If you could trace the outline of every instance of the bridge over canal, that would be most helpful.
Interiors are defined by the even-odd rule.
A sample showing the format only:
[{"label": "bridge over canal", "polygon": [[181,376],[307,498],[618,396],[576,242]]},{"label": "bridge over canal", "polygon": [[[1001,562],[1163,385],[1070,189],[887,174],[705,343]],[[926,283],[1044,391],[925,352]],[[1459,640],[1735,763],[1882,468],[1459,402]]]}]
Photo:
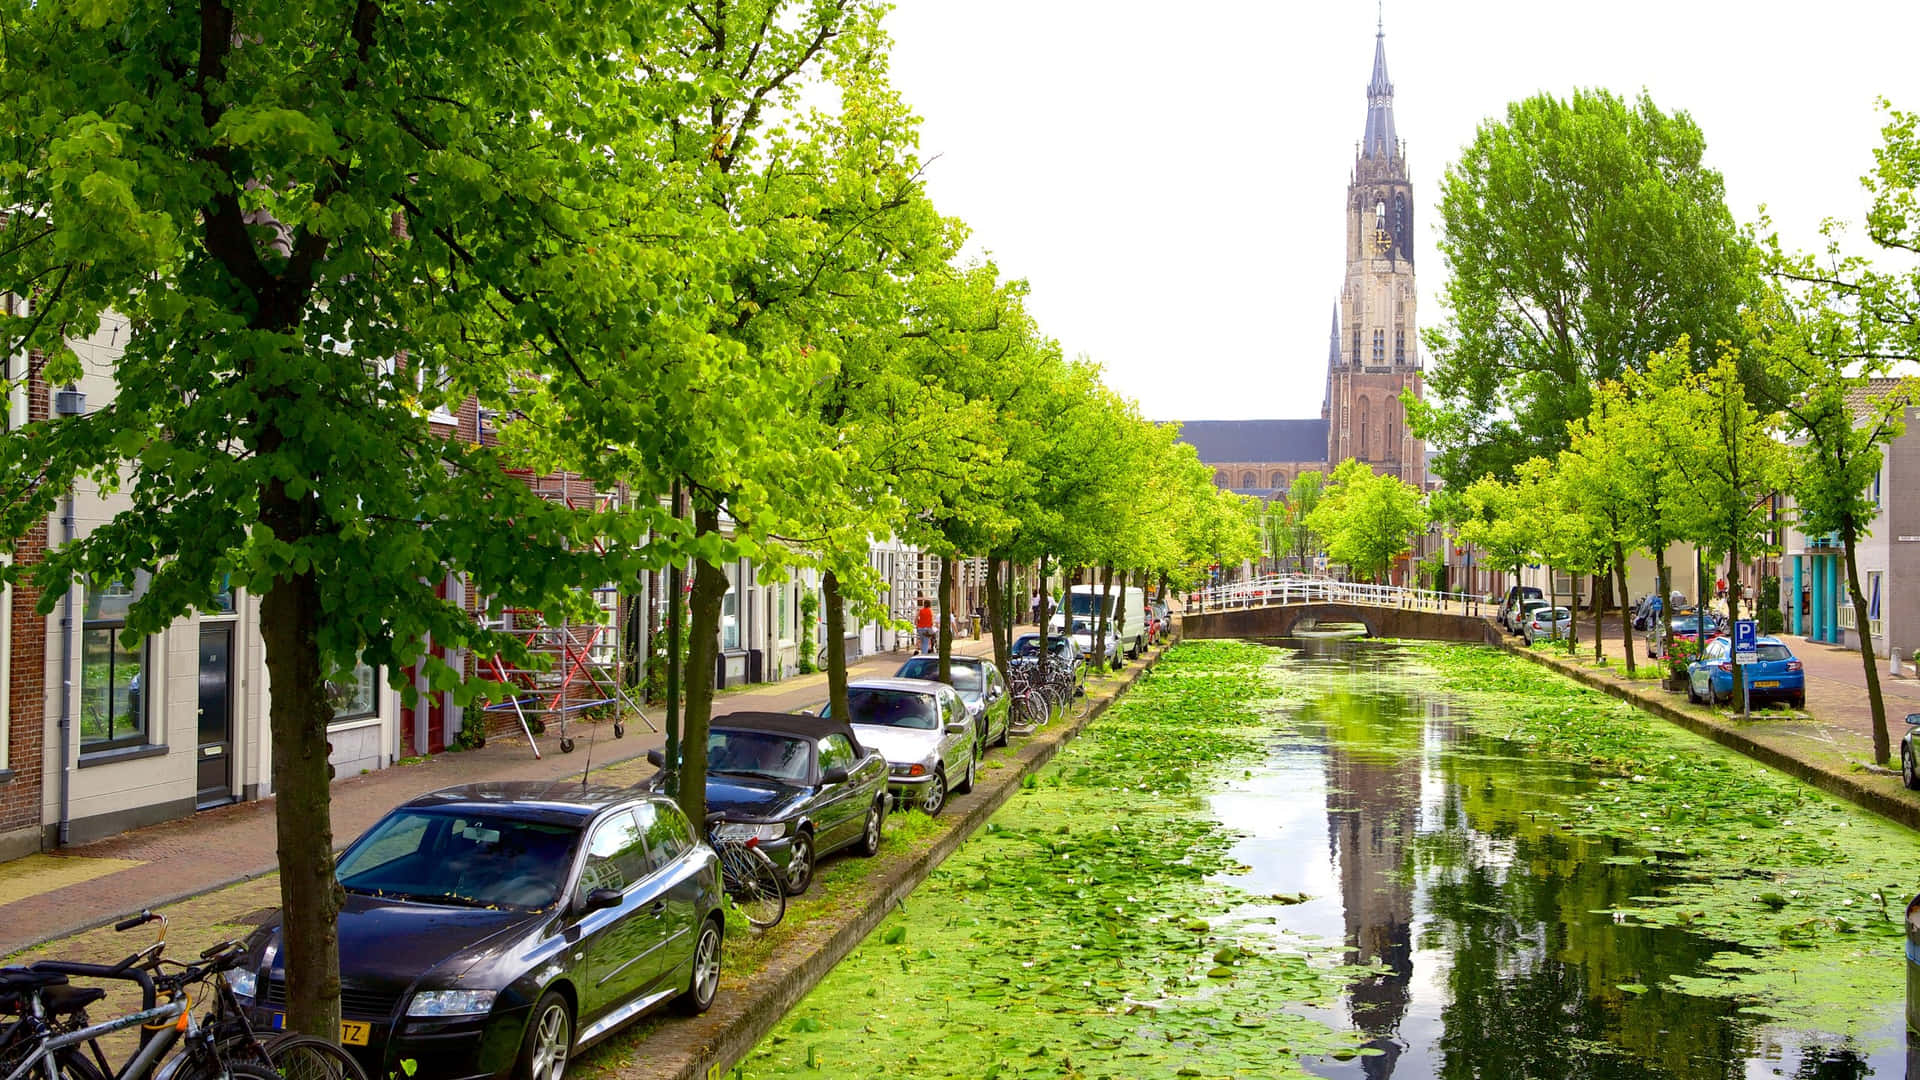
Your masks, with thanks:
[{"label": "bridge over canal", "polygon": [[1342,582],[1297,575],[1275,575],[1213,588],[1190,596],[1181,618],[1181,636],[1189,638],[1285,639],[1335,624],[1358,624],[1368,636],[1497,644],[1502,632],[1493,620],[1495,606],[1466,594]]}]

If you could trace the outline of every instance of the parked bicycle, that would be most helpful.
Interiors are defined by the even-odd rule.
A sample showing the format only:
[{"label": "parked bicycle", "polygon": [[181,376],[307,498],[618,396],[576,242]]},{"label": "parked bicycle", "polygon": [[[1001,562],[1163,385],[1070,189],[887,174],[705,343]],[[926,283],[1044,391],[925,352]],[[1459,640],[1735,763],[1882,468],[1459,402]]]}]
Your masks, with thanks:
[{"label": "parked bicycle", "polygon": [[724,818],[714,813],[707,818],[707,840],[719,859],[724,890],[753,928],[764,930],[778,924],[784,916],[787,893],[783,876],[771,858],[758,848],[758,838],[742,840],[720,837],[717,829]]}]

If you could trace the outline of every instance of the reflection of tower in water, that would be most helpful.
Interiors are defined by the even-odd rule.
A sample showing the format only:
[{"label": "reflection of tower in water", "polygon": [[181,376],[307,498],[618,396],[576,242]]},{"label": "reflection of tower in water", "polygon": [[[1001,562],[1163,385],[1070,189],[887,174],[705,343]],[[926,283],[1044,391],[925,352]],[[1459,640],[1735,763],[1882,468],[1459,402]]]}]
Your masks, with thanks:
[{"label": "reflection of tower in water", "polygon": [[1418,827],[1420,781],[1419,724],[1398,715],[1407,702],[1395,695],[1375,696],[1363,717],[1348,716],[1347,720],[1380,725],[1380,732],[1413,733],[1414,745],[1403,748],[1390,738],[1376,748],[1357,749],[1347,740],[1331,740],[1325,757],[1328,797],[1329,853],[1341,887],[1348,963],[1382,965],[1387,972],[1360,978],[1349,987],[1348,1006],[1353,1027],[1374,1037],[1367,1043],[1384,1053],[1360,1059],[1368,1077],[1390,1077],[1403,1046],[1395,1037],[1407,1011],[1412,970],[1412,884],[1405,872],[1406,851]]}]

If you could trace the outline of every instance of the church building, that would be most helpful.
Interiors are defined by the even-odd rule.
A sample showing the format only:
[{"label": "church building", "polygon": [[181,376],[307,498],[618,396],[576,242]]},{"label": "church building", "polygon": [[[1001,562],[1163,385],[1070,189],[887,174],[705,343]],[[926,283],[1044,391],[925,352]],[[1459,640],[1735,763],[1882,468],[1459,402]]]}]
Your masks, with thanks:
[{"label": "church building", "polygon": [[1419,399],[1423,391],[1416,318],[1413,199],[1404,147],[1395,130],[1392,82],[1388,79],[1383,31],[1377,32],[1364,135],[1358,147],[1346,197],[1346,273],[1334,308],[1323,403],[1319,418],[1183,422],[1182,436],[1213,469],[1216,486],[1263,498],[1282,497],[1300,471],[1326,472],[1351,457],[1424,490],[1427,486],[1425,446],[1408,428],[1400,396],[1406,392]]}]

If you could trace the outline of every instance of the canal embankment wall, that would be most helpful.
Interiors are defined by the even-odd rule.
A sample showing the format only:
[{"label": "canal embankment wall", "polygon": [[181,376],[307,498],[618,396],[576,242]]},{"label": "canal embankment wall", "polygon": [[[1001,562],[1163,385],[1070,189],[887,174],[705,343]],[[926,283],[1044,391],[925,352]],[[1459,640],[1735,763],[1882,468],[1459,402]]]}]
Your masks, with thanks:
[{"label": "canal embankment wall", "polygon": [[881,852],[875,872],[855,883],[815,886],[837,888],[836,905],[829,913],[799,926],[784,924],[773,931],[783,936],[762,968],[742,978],[724,980],[719,997],[709,1013],[656,1027],[639,1046],[639,1056],[628,1062],[595,1061],[607,1074],[627,1080],[718,1080],[749,1054],[759,1041],[895,908],[1018,791],[1024,779],[1040,769],[1153,667],[1168,646],[1162,645],[1133,662],[1105,684],[1089,688],[1086,707],[1077,715],[1049,724],[1017,742],[1017,753],[999,757],[1006,767],[980,772],[970,796],[956,796],[938,822],[944,828],[926,848],[910,852]]}]

